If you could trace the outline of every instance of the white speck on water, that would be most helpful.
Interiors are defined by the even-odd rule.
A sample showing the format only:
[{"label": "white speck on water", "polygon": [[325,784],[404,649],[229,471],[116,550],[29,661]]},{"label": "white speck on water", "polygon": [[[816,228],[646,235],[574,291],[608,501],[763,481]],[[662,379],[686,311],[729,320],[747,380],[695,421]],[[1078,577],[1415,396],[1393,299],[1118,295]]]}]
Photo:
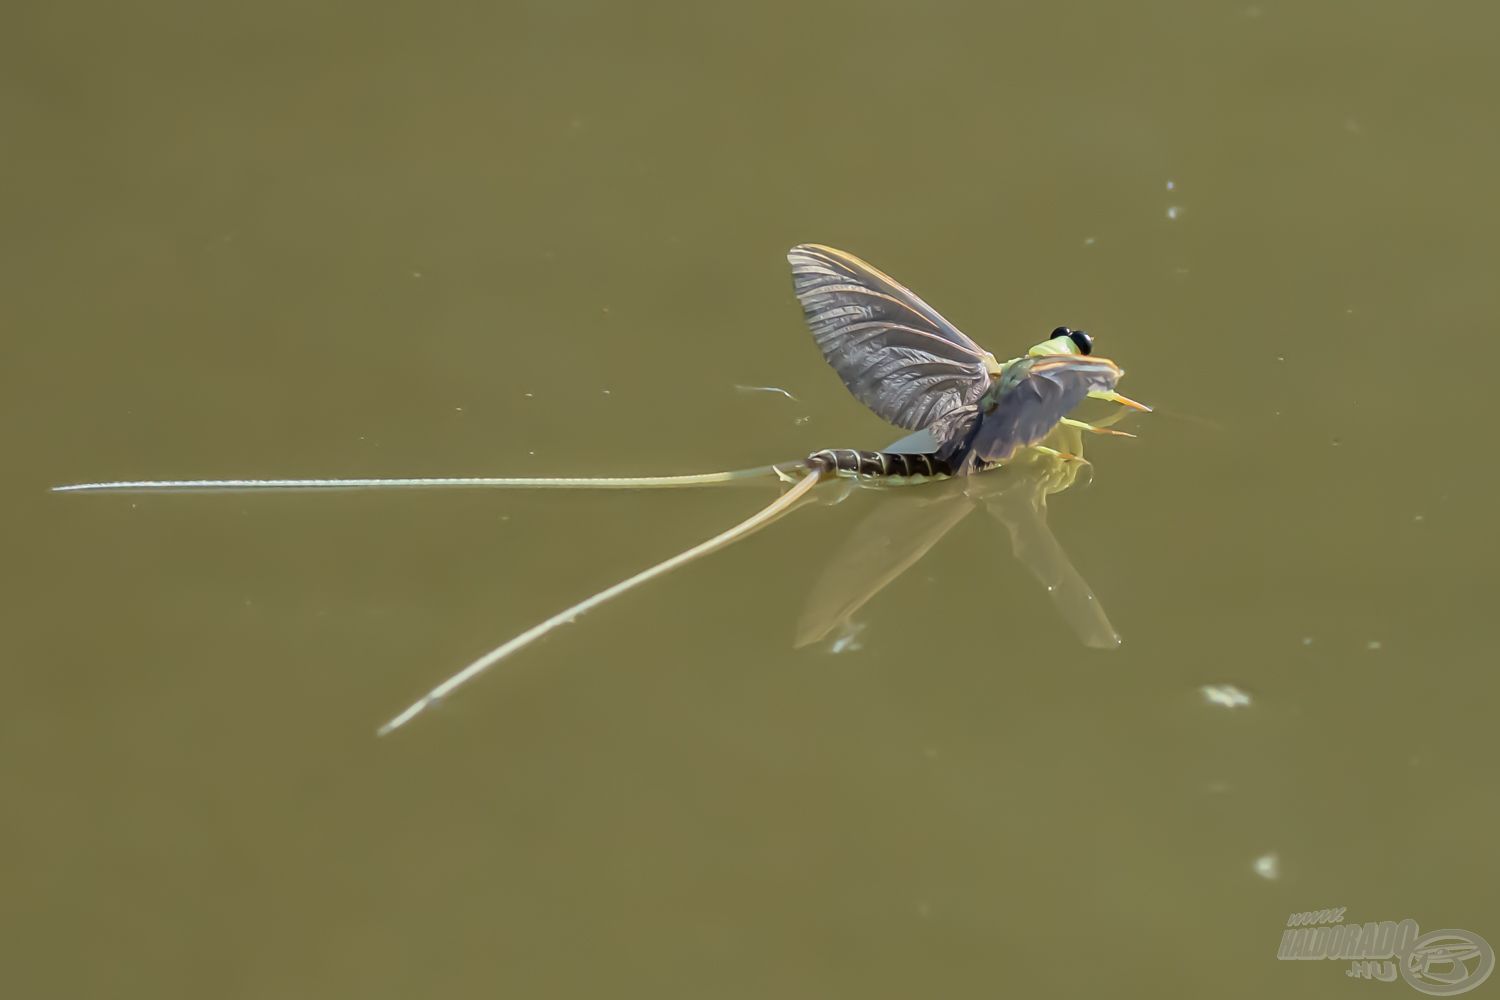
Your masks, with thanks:
[{"label": "white speck on water", "polygon": [[1094,246],[1096,243],[1096,238],[1091,236],[1086,238],[1082,241],[1084,246]]},{"label": "white speck on water", "polygon": [[1302,638],[1301,642],[1304,647],[1311,646],[1314,642],[1314,637],[1310,636],[1306,636]]},{"label": "white speck on water", "polygon": [[1231,788],[1230,784],[1226,780],[1220,779],[1214,779],[1205,786],[1205,790],[1212,794],[1225,794],[1229,792]]},{"label": "white speck on water", "polygon": [[419,271],[411,271],[411,276],[416,279],[420,279],[423,277],[423,273]]},{"label": "white speck on water", "polygon": [[1419,512],[1418,514],[1414,515],[1413,520],[1415,522],[1421,522],[1425,520],[1425,516]]},{"label": "white speck on water", "polygon": [[865,623],[859,622],[846,622],[843,630],[832,642],[829,648],[831,653],[836,654],[858,651],[863,648],[857,637],[865,629]]},{"label": "white speck on water", "polygon": [[1279,856],[1272,851],[1256,859],[1253,864],[1253,869],[1257,875],[1268,880],[1276,880],[1280,875]]},{"label": "white speck on water", "polygon": [[454,411],[457,412],[463,412],[463,407],[459,406],[458,407],[454,407]]},{"label": "white speck on water", "polygon": [[808,416],[802,416],[793,419],[794,426],[802,426],[808,423],[812,419]]},{"label": "white speck on water", "polygon": [[1208,703],[1220,705],[1226,708],[1231,709],[1250,705],[1252,700],[1250,695],[1233,685],[1225,684],[1205,685],[1199,689]]},{"label": "white speck on water", "polygon": [[532,451],[528,451],[528,455],[533,456],[537,453],[533,450]]},{"label": "white speck on water", "polygon": [[1170,220],[1176,220],[1180,215],[1182,211],[1182,207],[1173,205],[1175,206],[1168,206],[1166,210],[1166,217]]},{"label": "white speck on water", "polygon": [[524,398],[534,398],[534,394],[530,392],[523,393]]},{"label": "white speck on water", "polygon": [[784,388],[772,386],[757,386],[736,384],[733,388],[743,393],[750,393],[755,392],[779,394],[791,400],[796,401],[797,397]]},{"label": "white speck on water", "polygon": [[1172,179],[1168,179],[1165,184],[1166,190],[1171,191],[1175,189],[1175,183]]},{"label": "white speck on water", "polygon": [[1285,362],[1286,359],[1284,355],[1277,355],[1276,360],[1279,362]]},{"label": "white speck on water", "polygon": [[1382,648],[1382,642],[1378,640],[1371,640],[1366,643],[1366,650],[1377,651]]}]

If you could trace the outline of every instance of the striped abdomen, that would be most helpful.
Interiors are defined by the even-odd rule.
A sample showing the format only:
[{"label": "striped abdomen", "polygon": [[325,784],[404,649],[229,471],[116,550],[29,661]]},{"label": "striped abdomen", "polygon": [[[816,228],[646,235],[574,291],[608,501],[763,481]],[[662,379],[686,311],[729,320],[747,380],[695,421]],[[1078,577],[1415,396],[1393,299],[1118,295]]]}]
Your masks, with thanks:
[{"label": "striped abdomen", "polygon": [[826,449],[811,454],[805,461],[806,466],[823,474],[891,482],[914,481],[947,477],[952,474],[948,466],[932,454],[895,453],[849,449]]}]

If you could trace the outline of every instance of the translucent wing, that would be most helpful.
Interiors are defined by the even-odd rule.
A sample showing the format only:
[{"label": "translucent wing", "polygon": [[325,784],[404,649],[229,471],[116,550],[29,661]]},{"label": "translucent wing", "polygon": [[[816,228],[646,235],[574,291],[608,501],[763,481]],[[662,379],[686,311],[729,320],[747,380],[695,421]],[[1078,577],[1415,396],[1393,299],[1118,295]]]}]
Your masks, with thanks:
[{"label": "translucent wing", "polygon": [[989,386],[995,359],[905,287],[853,255],[828,247],[808,244],[795,247],[788,253],[796,293],[819,348],[854,396],[885,420],[910,431],[923,428],[948,411],[977,400]]},{"label": "translucent wing", "polygon": [[1041,442],[1090,392],[1112,390],[1123,372],[1109,359],[1079,356],[1057,356],[1027,359],[1010,366],[997,385],[998,398],[991,409],[983,400],[977,407],[978,420],[957,419],[958,415],[933,429],[941,454],[950,459],[966,451],[982,465],[1008,460],[1018,449]]}]

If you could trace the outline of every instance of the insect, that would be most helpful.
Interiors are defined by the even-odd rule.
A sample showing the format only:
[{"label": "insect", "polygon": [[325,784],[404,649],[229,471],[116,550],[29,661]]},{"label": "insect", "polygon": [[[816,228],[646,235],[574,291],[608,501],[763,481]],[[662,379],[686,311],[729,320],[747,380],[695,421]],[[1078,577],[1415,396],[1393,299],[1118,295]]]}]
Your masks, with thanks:
[{"label": "insect", "polygon": [[[1130,436],[1101,421],[1090,424],[1067,416],[1088,396],[1146,412],[1149,408],[1114,391],[1123,371],[1112,361],[1092,355],[1092,339],[1084,332],[1060,326],[1023,356],[1000,362],[897,281],[851,254],[822,245],[803,244],[788,252],[796,294],[820,351],[855,397],[888,422],[913,433],[883,450],[824,449],[796,461],[734,471],[675,476],[596,478],[483,478],[165,480],[75,484],[53,488],[59,492],[474,487],[641,489],[698,486],[773,477],[789,487],[780,497],[744,521],[571,606],[485,654],[437,686],[379,729],[382,736],[400,727],[500,661],[588,611],[636,587],[750,535],[787,513],[821,481],[841,477],[868,484],[899,485],[968,477],[1021,459],[1056,464],[1081,462],[1081,432]],[[1057,430],[1075,442],[1066,452],[1042,442]],[[1077,577],[1062,556],[1060,571],[1067,582]],[[913,562],[943,533],[939,531],[905,563]]]}]

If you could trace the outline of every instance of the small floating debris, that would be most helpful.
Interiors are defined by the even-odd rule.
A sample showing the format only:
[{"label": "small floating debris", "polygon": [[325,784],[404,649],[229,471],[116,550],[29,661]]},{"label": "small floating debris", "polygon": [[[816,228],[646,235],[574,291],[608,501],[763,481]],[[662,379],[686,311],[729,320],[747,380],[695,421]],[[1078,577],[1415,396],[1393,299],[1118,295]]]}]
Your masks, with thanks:
[{"label": "small floating debris", "polygon": [[1257,875],[1268,880],[1275,880],[1279,878],[1280,872],[1280,862],[1279,857],[1275,852],[1270,852],[1256,859],[1253,864],[1253,869]]},{"label": "small floating debris", "polygon": [[773,393],[782,395],[791,400],[797,401],[797,397],[784,388],[772,386],[752,386],[735,384],[734,388],[738,391],[746,393],[755,392]]},{"label": "small floating debris", "polygon": [[862,643],[858,641],[858,636],[866,628],[865,623],[859,622],[847,622],[841,632],[831,643],[829,648],[831,653],[838,654],[849,652],[857,652],[863,648]]},{"label": "small floating debris", "polygon": [[1222,706],[1229,709],[1233,709],[1250,705],[1252,700],[1250,695],[1237,687],[1227,684],[1205,685],[1199,689],[1208,703]]}]

